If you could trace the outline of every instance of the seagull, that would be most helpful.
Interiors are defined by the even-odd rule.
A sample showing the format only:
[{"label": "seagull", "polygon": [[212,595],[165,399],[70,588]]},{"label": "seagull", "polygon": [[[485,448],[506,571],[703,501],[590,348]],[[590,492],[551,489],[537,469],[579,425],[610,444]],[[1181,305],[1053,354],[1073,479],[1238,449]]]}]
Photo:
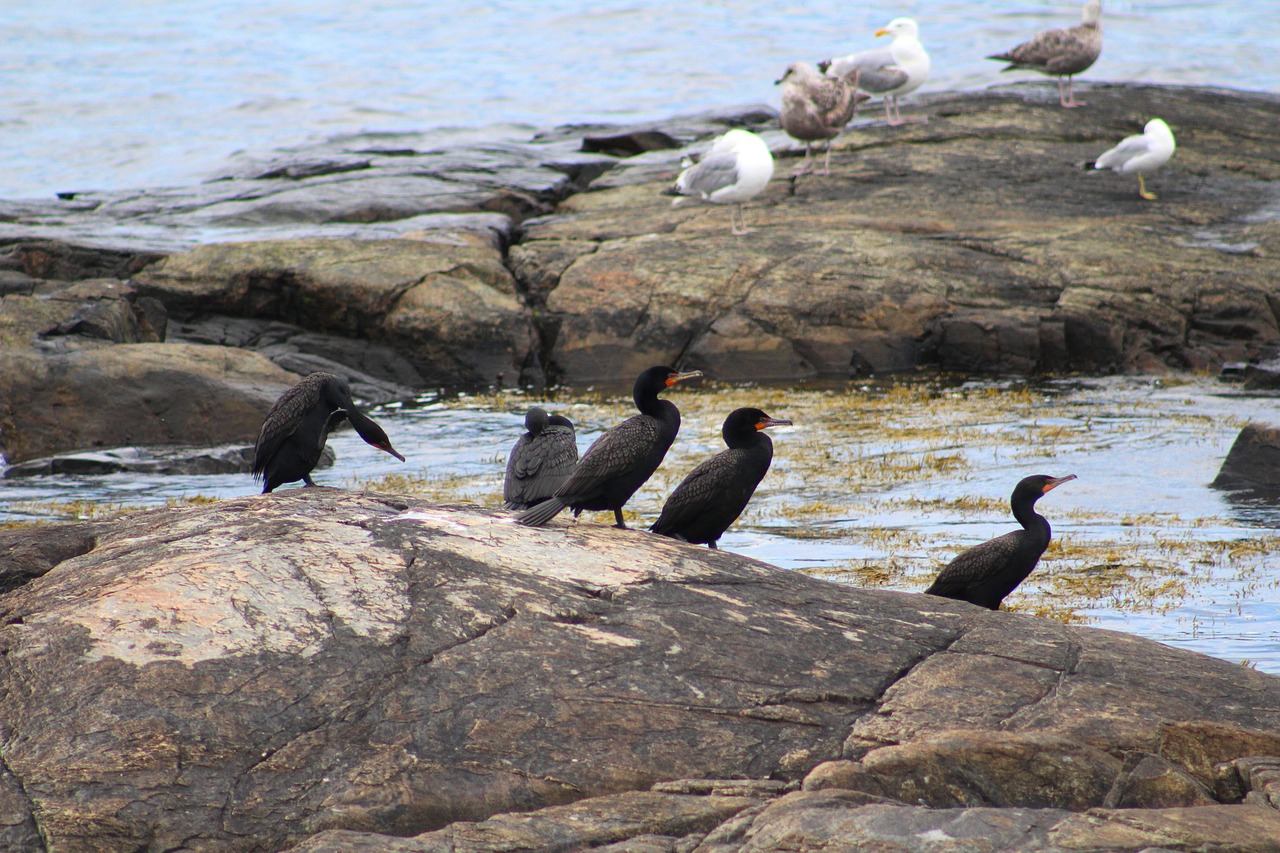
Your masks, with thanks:
[{"label": "seagull", "polygon": [[[742,204],[758,195],[766,186],[774,173],[774,160],[767,145],[757,134],[741,129],[732,129],[715,139],[711,147],[700,161],[683,170],[668,194],[696,197],[716,204],[733,204],[730,214],[731,232],[735,235],[745,235],[755,230],[746,227]],[[741,228],[735,220],[735,211],[741,222]],[[679,197],[672,205],[681,203],[684,199]]]},{"label": "seagull", "polygon": [[898,106],[898,98],[915,90],[927,79],[931,65],[930,57],[919,40],[917,22],[909,18],[897,18],[875,32],[875,37],[890,35],[893,40],[888,47],[859,52],[820,63],[819,67],[828,77],[854,79],[854,86],[872,95],[880,96],[884,99],[887,123],[891,126],[904,124]]},{"label": "seagull", "polygon": [[1176,148],[1174,137],[1169,127],[1163,120],[1157,118],[1148,121],[1144,128],[1143,134],[1130,136],[1121,141],[1118,145],[1101,155],[1094,164],[1095,169],[1107,168],[1126,174],[1138,173],[1140,194],[1146,200],[1155,200],[1158,196],[1145,190],[1144,175],[1160,167],[1170,159]]},{"label": "seagull", "polygon": [[1084,106],[1085,102],[1075,100],[1071,90],[1073,76],[1086,70],[1096,61],[1102,49],[1101,4],[1098,0],[1089,0],[1082,9],[1082,23],[1074,27],[1041,31],[1030,40],[1003,53],[992,55],[985,58],[1011,63],[1001,71],[1027,69],[1058,78],[1061,107],[1070,108]]},{"label": "seagull", "polygon": [[805,161],[795,175],[809,174],[812,141],[826,140],[826,155],[822,174],[829,174],[829,164],[831,141],[838,136],[853,116],[858,96],[855,88],[844,78],[824,77],[812,64],[805,62],[792,62],[776,84],[783,86],[782,95],[781,126],[790,136],[805,143],[806,149]]}]

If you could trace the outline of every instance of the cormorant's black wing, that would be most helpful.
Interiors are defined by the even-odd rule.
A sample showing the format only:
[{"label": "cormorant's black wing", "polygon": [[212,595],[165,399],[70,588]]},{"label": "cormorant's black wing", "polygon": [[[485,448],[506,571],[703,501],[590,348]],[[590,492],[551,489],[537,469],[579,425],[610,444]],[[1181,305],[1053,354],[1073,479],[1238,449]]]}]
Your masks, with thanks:
[{"label": "cormorant's black wing", "polygon": [[322,382],[308,381],[313,377],[307,377],[281,395],[268,411],[257,438],[252,472],[255,477],[261,477],[269,461],[276,453],[285,440],[296,431],[303,421],[307,412],[320,403]]},{"label": "cormorant's black wing", "polygon": [[1015,557],[1023,530],[1008,533],[973,547],[961,553],[943,568],[926,593],[946,597],[955,597],[964,591],[997,575]]},{"label": "cormorant's black wing", "polygon": [[658,518],[649,529],[657,534],[679,533],[710,509],[731,507],[737,515],[749,500],[759,482],[748,468],[741,465],[741,451],[726,450],[702,462],[691,471],[669,496]]},{"label": "cormorant's black wing", "polygon": [[661,423],[655,418],[647,415],[635,415],[602,434],[588,449],[557,493],[572,505],[574,497],[588,497],[597,493],[609,481],[632,470],[644,460],[660,442]]}]

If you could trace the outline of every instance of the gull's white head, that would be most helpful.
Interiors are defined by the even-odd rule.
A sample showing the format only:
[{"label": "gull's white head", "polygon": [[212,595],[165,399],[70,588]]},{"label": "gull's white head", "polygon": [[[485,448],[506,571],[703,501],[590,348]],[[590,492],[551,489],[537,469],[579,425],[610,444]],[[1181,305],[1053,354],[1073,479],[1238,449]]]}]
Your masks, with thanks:
[{"label": "gull's white head", "polygon": [[885,26],[874,33],[876,37],[888,35],[895,41],[901,38],[918,38],[918,26],[915,20],[903,17],[895,19]]},{"label": "gull's white head", "polygon": [[1082,24],[1089,26],[1096,26],[1100,23],[1101,17],[1101,2],[1098,0],[1090,0],[1084,6],[1082,10]]},{"label": "gull's white head", "polygon": [[1169,144],[1173,144],[1173,134],[1166,122],[1158,118],[1149,120],[1144,127],[1144,136],[1162,140],[1167,140]]}]

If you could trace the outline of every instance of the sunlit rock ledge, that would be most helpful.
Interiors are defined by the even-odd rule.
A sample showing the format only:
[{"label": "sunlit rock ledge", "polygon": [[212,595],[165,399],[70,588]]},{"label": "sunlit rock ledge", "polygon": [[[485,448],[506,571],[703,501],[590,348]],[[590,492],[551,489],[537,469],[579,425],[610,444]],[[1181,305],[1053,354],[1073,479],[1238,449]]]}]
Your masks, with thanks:
[{"label": "sunlit rock ledge", "polygon": [[1138,638],[913,594],[856,589],[736,556],[586,520],[525,529],[500,510],[442,506],[394,496],[311,487],[190,507],[133,513],[108,521],[0,531],[0,750],[0,847],[9,851],[165,849],[406,851],[568,849],[746,851],[813,849],[839,841],[843,849],[909,850],[925,836],[940,850],[959,849],[977,833],[999,850],[1206,849],[1226,837],[1234,850],[1273,850],[1280,835],[1280,678]]}]

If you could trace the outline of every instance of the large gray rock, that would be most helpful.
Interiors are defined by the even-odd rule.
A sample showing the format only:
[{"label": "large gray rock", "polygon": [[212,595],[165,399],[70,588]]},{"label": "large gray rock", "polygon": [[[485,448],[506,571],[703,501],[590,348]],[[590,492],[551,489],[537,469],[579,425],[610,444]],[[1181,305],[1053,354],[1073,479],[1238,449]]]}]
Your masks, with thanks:
[{"label": "large gray rock", "polygon": [[[1004,824],[1019,847],[1066,831],[1105,840],[1101,827],[1154,826],[1145,839],[1205,811],[1149,808],[1137,783],[1156,773],[1122,764],[1128,754],[1150,754],[1191,779],[1226,762],[1280,752],[1264,734],[1280,725],[1280,678],[1113,632],[1074,627],[925,596],[853,589],[675,541],[583,522],[525,529],[501,511],[433,506],[411,499],[309,487],[197,507],[163,509],[73,528],[57,548],[32,549],[10,534],[0,564],[23,553],[0,604],[0,742],[8,775],[0,774],[0,809],[9,849],[281,849],[306,842],[315,850],[519,849],[617,844],[636,850],[701,839],[721,850],[807,849],[858,833],[915,825],[917,833]],[[848,785],[776,797],[831,760],[855,770]],[[1248,851],[1266,826],[1280,839],[1276,810],[1251,804],[1234,818]],[[1215,794],[1234,804],[1267,775],[1254,761]],[[1136,809],[1079,823],[1080,809],[1107,806],[1121,788]],[[659,786],[665,780],[727,777],[779,781]],[[923,809],[906,797],[944,805],[948,792],[971,809]],[[576,811],[497,817],[580,802]],[[1188,839],[1225,824],[1200,818]]]},{"label": "large gray rock", "polygon": [[1280,429],[1260,424],[1250,423],[1241,428],[1212,484],[1215,488],[1228,489],[1240,489],[1271,492],[1280,492]]},{"label": "large gray rock", "polygon": [[[618,169],[598,184],[610,188],[575,195],[561,203],[555,215],[526,222],[526,237],[509,252],[540,313],[552,371],[575,383],[635,374],[639,366],[682,358],[725,381],[840,376],[932,365],[963,371],[1033,372],[1216,369],[1221,362],[1271,356],[1280,342],[1280,305],[1273,286],[1280,274],[1280,224],[1267,214],[1280,151],[1280,100],[1275,96],[1173,87],[1095,86],[1087,111],[1026,102],[1012,88],[925,98],[928,123],[893,129],[869,120],[858,124],[837,143],[832,176],[785,179],[793,164],[780,157],[777,178],[747,209],[756,233],[741,238],[730,235],[726,208],[688,204],[675,208],[659,192],[676,171],[631,184]],[[1161,200],[1140,200],[1132,178],[1089,169],[1092,160],[1155,113],[1172,125],[1180,146],[1169,166],[1151,178]],[[1221,134],[1227,122],[1241,132]]]}]

